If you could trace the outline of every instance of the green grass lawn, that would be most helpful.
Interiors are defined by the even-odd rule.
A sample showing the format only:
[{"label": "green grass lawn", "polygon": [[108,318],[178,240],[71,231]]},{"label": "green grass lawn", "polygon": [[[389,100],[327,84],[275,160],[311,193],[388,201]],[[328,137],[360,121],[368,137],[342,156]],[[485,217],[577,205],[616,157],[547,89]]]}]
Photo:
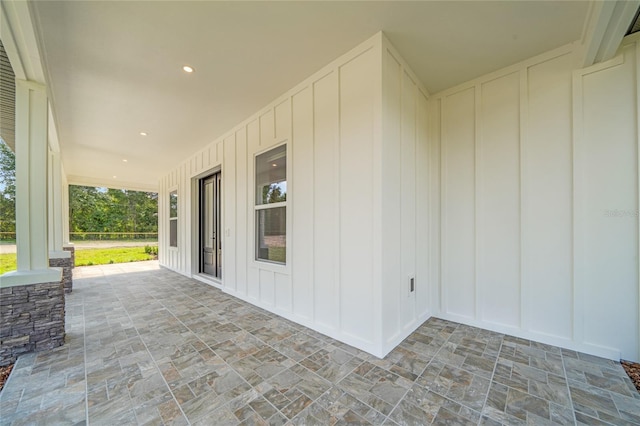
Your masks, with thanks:
[{"label": "green grass lawn", "polygon": [[139,261],[153,260],[155,257],[145,253],[144,247],[119,247],[117,248],[93,249],[86,249],[76,250],[75,255],[75,265],[78,266],[97,265],[117,263],[123,263]]},{"label": "green grass lawn", "polygon": [[[155,257],[146,253],[144,247],[120,247],[116,248],[94,249],[84,249],[76,250],[75,255],[75,266],[98,265],[116,263],[123,263],[139,261],[153,260]],[[16,269],[16,253],[0,254],[0,274]]]},{"label": "green grass lawn", "polygon": [[0,274],[2,274],[9,271],[16,270],[16,266],[17,262],[15,253],[10,253],[8,254],[0,254]]}]

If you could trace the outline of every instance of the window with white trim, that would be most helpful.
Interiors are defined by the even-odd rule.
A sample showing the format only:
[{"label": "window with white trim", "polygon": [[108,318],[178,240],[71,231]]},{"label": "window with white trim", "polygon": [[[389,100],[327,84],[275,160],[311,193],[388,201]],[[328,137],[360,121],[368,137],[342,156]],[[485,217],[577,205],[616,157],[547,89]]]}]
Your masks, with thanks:
[{"label": "window with white trim", "polygon": [[178,215],[178,197],[177,190],[169,192],[169,247],[177,247]]},{"label": "window with white trim", "polygon": [[255,231],[256,235],[255,260],[282,264],[286,264],[286,233],[287,179],[286,143],[259,155],[255,156]]}]

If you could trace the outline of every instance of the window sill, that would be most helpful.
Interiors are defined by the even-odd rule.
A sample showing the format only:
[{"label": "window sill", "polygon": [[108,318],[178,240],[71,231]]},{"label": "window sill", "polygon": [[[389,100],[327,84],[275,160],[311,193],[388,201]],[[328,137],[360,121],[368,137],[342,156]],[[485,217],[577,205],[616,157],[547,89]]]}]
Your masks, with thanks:
[{"label": "window sill", "polygon": [[267,261],[257,260],[253,259],[252,263],[255,268],[263,270],[267,270],[283,274],[290,274],[290,269],[289,265],[285,264],[271,262]]}]

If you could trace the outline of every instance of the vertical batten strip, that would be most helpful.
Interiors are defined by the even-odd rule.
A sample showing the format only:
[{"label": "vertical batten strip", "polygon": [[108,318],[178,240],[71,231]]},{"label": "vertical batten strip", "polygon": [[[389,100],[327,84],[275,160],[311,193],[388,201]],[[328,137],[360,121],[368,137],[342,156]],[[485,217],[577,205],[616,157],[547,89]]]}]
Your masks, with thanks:
[{"label": "vertical batten strip", "polygon": [[519,150],[519,175],[520,183],[519,206],[520,220],[519,224],[520,228],[520,239],[519,243],[520,253],[519,259],[520,263],[519,267],[520,277],[519,287],[520,289],[520,329],[529,330],[530,326],[530,311],[527,301],[530,300],[529,293],[529,283],[526,277],[526,245],[527,239],[525,229],[523,225],[527,223],[527,195],[525,179],[526,177],[526,148],[528,140],[528,77],[529,67],[525,67],[519,71],[520,82],[519,99],[520,103]]},{"label": "vertical batten strip", "polygon": [[448,224],[446,212],[446,196],[447,192],[446,183],[447,164],[446,159],[446,126],[444,126],[444,113],[448,98],[446,96],[441,98],[439,107],[440,111],[440,130],[439,134],[440,138],[439,142],[440,146],[440,214],[441,225],[440,242],[440,313],[444,314],[448,313],[448,297],[447,286],[442,284],[447,281],[446,254],[446,243],[448,232],[447,226]]},{"label": "vertical batten strip", "polygon": [[[638,156],[636,164],[636,171],[638,178],[637,184],[638,194],[638,203],[636,212],[640,212],[640,123],[640,47],[640,43],[637,39],[635,42],[636,76],[635,82],[636,88],[636,134],[637,142],[636,149]],[[637,264],[639,281],[638,282],[638,296],[636,313],[638,325],[637,348],[636,359],[640,358],[640,260]],[[640,213],[635,216],[638,220],[637,228],[638,226],[637,247],[638,253],[640,253]]]},{"label": "vertical batten strip", "polygon": [[[292,261],[292,250],[294,213],[295,195],[292,200],[288,194],[287,199],[286,216],[291,218],[286,223],[286,263],[289,267],[288,280],[288,296],[290,302],[288,308],[290,312],[295,312],[294,305],[294,290],[293,279],[295,266]],[[289,105],[289,118],[288,135],[286,135],[287,143],[287,168],[286,172],[287,186],[287,191],[290,195],[294,193],[295,183],[292,178],[295,166],[293,160],[294,156],[293,129],[293,95],[289,95],[286,101]],[[274,139],[277,135],[276,132],[278,127],[276,121],[276,109],[274,106]],[[277,293],[277,285],[276,287],[276,295]]]},{"label": "vertical batten strip", "polygon": [[179,261],[179,269],[184,273],[189,272],[185,269],[187,245],[187,231],[190,231],[187,218],[186,210],[187,200],[191,198],[187,196],[187,188],[183,183],[186,177],[185,166],[181,164],[179,175],[179,184],[180,192],[182,192],[182,196],[178,196],[180,208],[179,221],[181,220],[181,233],[180,237],[181,243],[181,247]]},{"label": "vertical batten strip", "polygon": [[381,217],[382,203],[381,197],[382,189],[381,165],[382,135],[382,90],[383,86],[382,77],[382,70],[386,49],[383,45],[381,33],[376,36],[374,52],[376,56],[374,61],[377,65],[375,72],[376,78],[373,85],[374,89],[373,116],[372,130],[373,134],[372,163],[373,192],[372,197],[372,237],[373,246],[372,273],[374,282],[373,307],[373,316],[378,319],[373,326],[373,336],[374,344],[379,347],[378,351],[382,351],[383,344],[381,316],[382,312],[381,295],[383,285],[382,280],[382,221]]},{"label": "vertical batten strip", "polygon": [[252,182],[250,181],[251,173],[250,164],[251,156],[249,148],[249,125],[248,123],[242,126],[245,135],[244,138],[245,168],[244,195],[245,201],[244,216],[245,214],[244,221],[245,228],[244,235],[244,262],[245,268],[244,273],[245,283],[244,296],[250,296],[249,276],[250,274],[249,269],[251,264],[251,260],[253,256],[253,248],[250,242],[251,229],[251,225],[254,216],[251,199],[252,195],[251,189]]},{"label": "vertical batten strip", "polygon": [[186,209],[187,195],[187,190],[186,185],[183,184],[185,176],[185,166],[181,164],[179,168],[178,177],[178,182],[179,194],[178,198],[179,206],[179,241],[180,239],[179,247],[180,247],[178,255],[178,269],[183,273],[187,272],[184,267],[186,252],[186,241],[187,237],[186,234],[189,229],[187,225]]},{"label": "vertical batten strip", "polygon": [[433,314],[441,314],[443,310],[441,296],[442,292],[441,287],[441,241],[440,234],[442,230],[440,222],[441,215],[439,213],[442,204],[441,191],[442,187],[440,175],[441,171],[441,99],[435,99],[427,102],[427,131],[426,129],[429,157],[426,167],[429,167],[430,193],[427,199],[430,221],[429,231],[428,250],[430,254],[429,273],[432,291],[430,295],[431,299],[428,304]]},{"label": "vertical batten strip", "polygon": [[[238,237],[237,210],[238,206],[237,197],[238,192],[235,189],[233,196],[233,221],[234,227],[230,231],[229,235],[227,235],[227,229],[223,231],[224,236],[233,240],[234,250],[234,281],[233,286],[236,293],[238,289]],[[234,180],[233,185],[234,189],[237,188],[238,176],[238,168],[237,164],[238,160],[238,143],[237,132],[233,131],[234,145]],[[225,203],[224,194],[223,193],[222,202]],[[224,270],[223,272],[223,280],[224,278]],[[224,176],[222,176],[223,180]],[[224,250],[223,255],[224,257]]]},{"label": "vertical batten strip", "polygon": [[[420,143],[416,142],[418,148],[421,144],[424,155],[420,170],[428,169],[421,175],[425,179],[424,183],[420,180],[418,170],[416,170],[416,198],[418,194],[421,182],[427,192],[423,197],[421,203],[424,210],[416,209],[416,227],[418,227],[418,217],[423,213],[426,217],[426,230],[422,244],[426,249],[423,253],[427,257],[426,266],[426,272],[420,280],[424,280],[423,289],[424,295],[423,306],[426,311],[422,312],[430,315],[433,311],[431,304],[433,299],[431,294],[436,285],[436,281],[432,279],[432,271],[434,270],[433,253],[434,244],[433,239],[433,212],[430,206],[429,200],[431,199],[433,190],[432,171],[432,167],[431,163],[432,159],[429,140],[429,133],[430,127],[428,97],[419,90],[419,103],[422,114],[421,122],[423,127],[420,133]],[[421,238],[417,237],[416,248],[420,243]],[[416,268],[419,262],[416,250]]]},{"label": "vertical batten strip", "polygon": [[582,279],[580,271],[584,269],[582,263],[584,256],[582,252],[584,247],[582,239],[582,222],[577,212],[582,200],[582,187],[579,183],[580,177],[580,171],[578,167],[580,163],[580,146],[582,137],[583,121],[583,114],[582,107],[583,103],[582,88],[582,81],[583,75],[580,69],[573,73],[572,91],[573,89],[573,129],[572,152],[572,190],[573,194],[572,213],[573,222],[572,237],[573,242],[572,249],[573,258],[572,277],[573,301],[572,309],[573,313],[572,330],[572,339],[577,342],[582,343],[584,339],[583,308],[582,292],[581,285],[585,283]]},{"label": "vertical batten strip", "polygon": [[482,292],[479,286],[478,267],[479,251],[479,247],[482,241],[479,241],[478,234],[478,209],[479,189],[481,178],[479,172],[480,157],[482,150],[481,124],[480,120],[481,114],[481,101],[482,91],[481,82],[474,86],[474,100],[475,104],[474,113],[474,125],[475,127],[474,136],[474,198],[473,202],[474,206],[474,225],[473,234],[475,250],[474,251],[474,281],[473,285],[474,293],[475,311],[472,317],[477,320],[482,320],[483,312],[481,300],[481,296]]},{"label": "vertical batten strip", "polygon": [[[317,231],[315,217],[316,213],[315,190],[314,192],[314,196],[311,197],[311,213],[313,218],[312,223],[311,235],[312,239],[310,247],[311,255],[310,280],[311,288],[310,296],[311,298],[311,319],[314,323],[316,320],[316,307],[315,298],[316,284],[315,280],[316,274],[316,260],[315,256],[316,232]],[[316,141],[316,137],[315,90],[315,82],[311,82],[309,86],[311,97],[310,105],[311,117],[311,143],[312,155],[313,155],[311,163],[311,188],[315,189],[316,179],[315,180],[316,167],[315,163]],[[293,119],[292,121],[292,135],[293,133]],[[293,105],[292,107],[292,115],[293,113]]]},{"label": "vertical batten strip", "polygon": [[157,209],[158,219],[158,259],[160,264],[165,263],[164,253],[166,245],[165,246],[164,239],[165,233],[163,224],[164,220],[162,207],[163,205],[164,181],[164,177],[160,177],[158,184],[158,194],[157,199],[158,205]]},{"label": "vertical batten strip", "polygon": [[[273,121],[272,126],[273,124],[273,129],[272,138],[275,140],[277,137],[277,119],[276,115],[277,106],[280,106],[278,105],[274,105],[271,109],[273,117]],[[290,100],[290,95],[289,98]]]},{"label": "vertical batten strip", "polygon": [[442,312],[442,270],[442,264],[441,260],[442,254],[441,247],[442,241],[442,237],[441,233],[442,229],[440,225],[442,218],[441,214],[442,196],[442,180],[441,176],[442,166],[442,160],[441,156],[442,146],[442,101],[438,98],[436,106],[438,112],[437,127],[437,143],[434,147],[435,151],[433,157],[437,164],[437,169],[435,175],[435,181],[434,188],[437,188],[436,208],[432,210],[435,214],[434,223],[437,224],[437,246],[438,250],[436,256],[437,272],[435,276],[437,285],[434,302],[438,304],[434,307],[438,313]]},{"label": "vertical batten strip", "polygon": [[[412,196],[413,202],[413,220],[412,227],[413,231],[412,253],[411,251],[412,261],[412,275],[414,278],[414,293],[412,296],[412,322],[416,320],[420,314],[417,309],[418,289],[417,257],[418,243],[418,226],[417,222],[418,212],[418,188],[419,184],[418,175],[418,128],[420,121],[418,117],[419,107],[419,101],[421,94],[415,81],[413,84],[413,106],[414,110],[413,125],[412,149],[413,155],[413,192]],[[422,285],[426,286],[426,282]],[[405,286],[406,289],[406,281]]]},{"label": "vertical batten strip", "polygon": [[398,117],[398,133],[399,149],[397,155],[397,162],[399,167],[398,176],[400,186],[399,191],[399,206],[397,216],[399,220],[398,233],[399,233],[398,244],[399,251],[397,259],[400,273],[399,281],[400,283],[400,293],[397,298],[396,329],[400,329],[404,320],[402,311],[404,302],[406,289],[404,284],[405,274],[403,258],[404,247],[403,228],[402,222],[404,210],[404,195],[405,191],[403,179],[403,169],[404,131],[404,117],[406,113],[404,91],[406,83],[404,67],[398,61],[398,104],[400,109]]},{"label": "vertical batten strip", "polygon": [[340,183],[341,157],[340,152],[342,139],[341,134],[342,125],[341,116],[341,77],[342,71],[340,66],[337,66],[335,70],[337,79],[336,84],[336,89],[337,93],[336,100],[336,118],[337,122],[335,140],[335,148],[334,152],[335,160],[335,171],[336,177],[335,181],[336,191],[336,236],[335,240],[336,244],[335,254],[336,258],[334,273],[336,277],[335,294],[337,310],[336,313],[337,318],[336,325],[337,329],[342,332],[342,315],[341,292],[341,276],[342,272],[341,251],[341,192]]}]

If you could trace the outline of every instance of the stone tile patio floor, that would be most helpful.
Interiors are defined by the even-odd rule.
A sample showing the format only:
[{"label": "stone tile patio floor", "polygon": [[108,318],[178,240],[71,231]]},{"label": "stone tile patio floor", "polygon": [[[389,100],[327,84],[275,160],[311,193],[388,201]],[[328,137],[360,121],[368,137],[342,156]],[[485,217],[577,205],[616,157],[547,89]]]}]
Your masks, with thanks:
[{"label": "stone tile patio floor", "polygon": [[343,424],[408,425],[437,424],[483,425],[556,424],[640,424],[640,396],[618,363],[575,352],[437,319],[430,319],[385,358],[381,360],[229,296],[209,286],[157,267],[157,261],[75,269],[74,292],[67,297],[67,343],[54,351],[21,356],[0,398],[0,424],[5,425],[34,424],[153,424],[234,425],[265,424],[324,425]]}]

